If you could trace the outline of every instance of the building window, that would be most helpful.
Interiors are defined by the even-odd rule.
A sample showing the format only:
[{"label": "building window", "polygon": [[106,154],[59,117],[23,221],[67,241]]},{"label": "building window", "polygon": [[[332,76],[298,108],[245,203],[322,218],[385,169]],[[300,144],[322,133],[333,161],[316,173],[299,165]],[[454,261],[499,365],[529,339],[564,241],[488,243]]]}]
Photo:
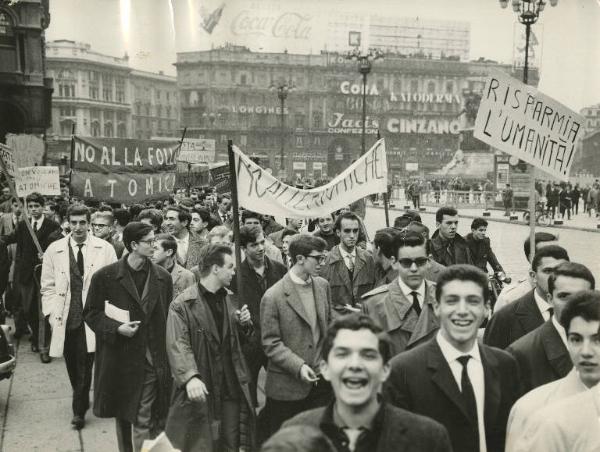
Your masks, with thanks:
[{"label": "building window", "polygon": [[446,93],[448,94],[452,94],[454,91],[454,83],[451,81],[450,81],[446,83]]},{"label": "building window", "polygon": [[296,136],[296,147],[303,147],[303,136]]},{"label": "building window", "polygon": [[416,93],[418,90],[418,80],[412,80],[410,84],[410,87],[411,93]]},{"label": "building window", "polygon": [[314,128],[318,129],[322,127],[322,113],[319,111],[314,111],[313,114],[312,118],[313,122],[313,128]]},{"label": "building window", "polygon": [[12,19],[7,13],[0,11],[0,66],[3,72],[14,72],[18,70],[17,57],[17,43],[14,31],[14,25]]},{"label": "building window", "polygon": [[113,99],[113,93],[112,84],[113,80],[111,75],[107,74],[103,74],[102,76],[102,80],[103,90],[102,88],[103,96],[103,100],[106,101],[111,102]]},{"label": "building window", "polygon": [[317,135],[313,136],[313,145],[316,146],[320,146],[321,144],[321,137]]},{"label": "building window", "polygon": [[431,94],[435,93],[436,87],[435,82],[431,81],[430,81],[427,86],[427,92]]},{"label": "building window", "polygon": [[246,145],[247,147],[247,135],[242,134],[241,136],[240,134],[240,145],[245,147]]},{"label": "building window", "polygon": [[115,78],[116,94],[116,101],[120,103],[124,103],[126,102],[125,93],[125,82],[124,78],[120,77]]},{"label": "building window", "polygon": [[241,74],[240,79],[240,84],[242,85],[246,85],[247,83],[247,75],[245,74]]},{"label": "building window", "polygon": [[304,128],[305,116],[304,114],[298,113],[295,116],[295,127],[298,128]]}]

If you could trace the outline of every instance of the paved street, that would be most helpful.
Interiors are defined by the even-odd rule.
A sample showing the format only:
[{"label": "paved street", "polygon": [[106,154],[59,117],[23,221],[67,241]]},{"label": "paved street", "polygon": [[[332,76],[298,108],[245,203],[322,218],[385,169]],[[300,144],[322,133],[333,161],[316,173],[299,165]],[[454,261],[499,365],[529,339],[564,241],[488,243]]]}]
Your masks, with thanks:
[{"label": "paved street", "polygon": [[[39,358],[30,351],[28,339],[23,339],[18,350],[18,365],[12,381],[0,381],[0,415],[1,419],[0,452],[48,451],[116,451],[116,442],[113,419],[99,419],[88,413],[86,428],[79,433],[70,427],[71,396],[66,369],[62,360],[54,360],[51,364],[41,365]],[[522,244],[528,233],[528,226],[491,220],[488,230],[498,257],[512,279],[526,275],[528,265],[523,253]],[[600,236],[597,232],[552,228],[541,228],[560,235],[560,243],[569,250],[572,259],[590,267],[600,281]],[[366,224],[372,239],[376,230],[385,224],[383,208],[367,208]],[[432,208],[431,212],[422,212],[423,222],[433,230],[435,226],[435,219]],[[469,231],[470,218],[460,218],[459,232],[466,235]],[[391,221],[403,211],[393,210],[389,213]],[[476,211],[463,211],[461,213],[477,215]]]}]

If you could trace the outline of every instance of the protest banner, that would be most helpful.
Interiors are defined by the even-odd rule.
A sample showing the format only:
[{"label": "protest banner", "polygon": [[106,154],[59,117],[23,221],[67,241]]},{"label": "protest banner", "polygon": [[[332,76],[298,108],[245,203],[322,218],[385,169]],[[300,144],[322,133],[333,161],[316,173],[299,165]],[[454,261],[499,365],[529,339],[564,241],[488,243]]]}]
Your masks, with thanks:
[{"label": "protest banner", "polygon": [[73,160],[73,168],[71,186],[73,196],[85,199],[128,204],[168,198],[172,194],[175,182],[176,155],[180,144],[177,140],[171,142],[114,138],[74,137]]},{"label": "protest banner", "polygon": [[229,167],[226,163],[221,166],[215,167],[210,170],[211,181],[212,185],[216,188],[217,194],[222,195],[222,194],[231,193],[231,181]]},{"label": "protest banner", "polygon": [[215,161],[216,151],[216,147],[215,140],[209,139],[205,139],[185,138],[182,143],[180,151],[177,160],[180,162],[195,164],[206,163],[212,163]]},{"label": "protest banner", "polygon": [[46,196],[61,196],[59,176],[59,168],[55,166],[34,166],[32,167],[18,168],[15,180],[15,186],[18,197],[25,197],[31,193],[36,192]]},{"label": "protest banner", "polygon": [[0,157],[4,163],[7,172],[11,177],[15,177],[15,167],[14,162],[13,153],[12,149],[5,145],[0,142]]},{"label": "protest banner", "polygon": [[308,190],[296,188],[285,184],[257,165],[247,156],[234,146],[238,193],[240,206],[263,214],[293,218],[300,218],[325,216],[357,200],[374,193],[385,193],[387,189],[387,165],[385,147],[385,139],[377,140],[373,147],[331,182],[323,186]]},{"label": "protest banner", "polygon": [[584,132],[584,120],[580,115],[551,98],[541,93],[534,87],[526,85],[502,72],[494,70],[486,82],[474,127],[474,137],[498,149],[522,160],[561,180],[567,180],[577,147],[577,141]]}]

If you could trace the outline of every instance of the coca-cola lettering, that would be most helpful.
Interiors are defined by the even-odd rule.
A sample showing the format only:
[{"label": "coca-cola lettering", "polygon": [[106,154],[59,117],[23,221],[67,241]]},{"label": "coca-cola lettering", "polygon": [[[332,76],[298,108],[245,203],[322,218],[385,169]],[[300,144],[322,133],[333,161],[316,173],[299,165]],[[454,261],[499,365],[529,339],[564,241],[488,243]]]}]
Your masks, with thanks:
[{"label": "coca-cola lettering", "polygon": [[287,12],[277,15],[263,16],[260,12],[245,10],[239,13],[232,22],[231,27],[231,33],[237,36],[246,35],[256,35],[276,38],[309,40],[312,29],[311,22],[312,16],[308,15],[304,15],[292,12]]}]

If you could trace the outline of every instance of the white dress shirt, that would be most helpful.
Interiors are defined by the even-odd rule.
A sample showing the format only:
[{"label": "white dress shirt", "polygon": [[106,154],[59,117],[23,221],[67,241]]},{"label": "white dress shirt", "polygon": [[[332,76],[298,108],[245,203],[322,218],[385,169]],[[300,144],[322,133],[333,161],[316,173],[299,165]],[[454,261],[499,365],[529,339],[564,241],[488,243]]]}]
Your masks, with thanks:
[{"label": "white dress shirt", "polygon": [[185,237],[180,239],[175,237],[177,244],[177,250],[178,260],[181,265],[185,265],[189,248],[190,233],[187,230]]},{"label": "white dress shirt", "polygon": [[549,320],[551,316],[550,311],[551,308],[552,310],[552,305],[547,302],[543,297],[538,294],[537,290],[534,289],[534,298],[537,306],[545,321]]},{"label": "white dress shirt", "polygon": [[566,332],[563,326],[557,321],[556,316],[552,316],[552,323],[559,335],[565,346],[566,347],[568,348],[568,345]]},{"label": "white dress shirt", "polygon": [[356,249],[355,247],[351,253],[349,253],[343,249],[341,245],[339,247],[340,253],[342,257],[347,268],[350,269],[350,268],[349,262],[350,258],[353,265],[353,268],[356,264]]},{"label": "white dress shirt", "polygon": [[[87,263],[87,255],[89,247],[88,245],[89,241],[89,237],[86,237],[86,239],[83,243],[83,245],[81,248],[82,253],[84,262],[84,269]],[[77,256],[79,249],[77,242],[76,242],[71,238],[70,237],[69,241],[75,260],[77,260]]]},{"label": "white dress shirt", "polygon": [[417,292],[417,296],[419,303],[420,307],[423,308],[424,301],[425,297],[425,282],[423,281],[420,286],[420,287],[415,290],[412,289],[405,284],[399,276],[398,279],[398,284],[402,292],[411,303],[413,299],[412,292]]},{"label": "white dress shirt", "polygon": [[477,342],[475,342],[473,348],[466,353],[458,350],[444,338],[441,331],[436,334],[436,339],[444,357],[449,366],[460,391],[461,387],[463,366],[458,360],[459,357],[469,355],[471,356],[467,364],[467,372],[473,388],[476,401],[478,424],[480,452],[487,452],[484,419],[485,385],[483,365],[481,359]]},{"label": "white dress shirt", "polygon": [[36,225],[38,232],[41,228],[45,217],[44,216],[43,214],[40,218],[40,219],[35,220],[32,216],[30,221],[33,230],[36,231]]}]

